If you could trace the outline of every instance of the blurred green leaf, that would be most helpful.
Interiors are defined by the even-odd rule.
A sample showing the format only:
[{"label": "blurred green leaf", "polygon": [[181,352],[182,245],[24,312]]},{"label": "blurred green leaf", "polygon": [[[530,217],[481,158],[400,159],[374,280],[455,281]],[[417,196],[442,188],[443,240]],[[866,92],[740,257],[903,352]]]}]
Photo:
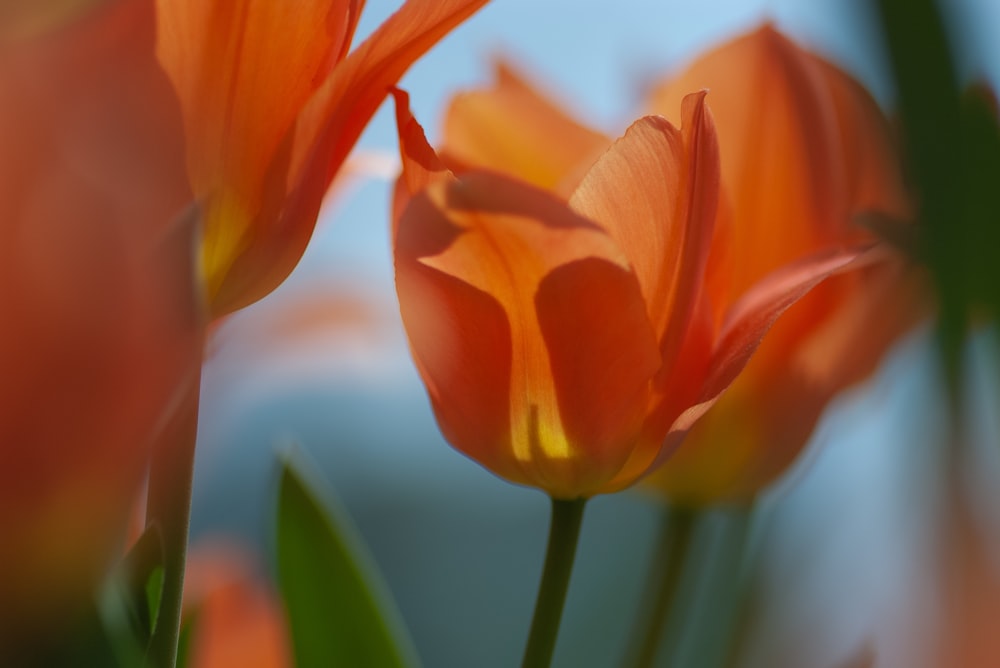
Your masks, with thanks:
[{"label": "blurred green leaf", "polygon": [[371,558],[345,511],[336,501],[328,487],[312,479],[307,483],[307,470],[285,459],[279,485],[277,529],[278,579],[290,622],[297,668],[325,668],[371,666],[389,668],[415,665],[415,652]]},{"label": "blurred green leaf", "polygon": [[153,525],[146,529],[127,554],[120,567],[116,576],[119,582],[134,633],[143,648],[147,647],[156,624],[163,590],[164,563],[162,540],[159,530]]},{"label": "blurred green leaf", "polygon": [[164,568],[161,566],[156,566],[149,574],[145,584],[144,591],[146,603],[146,611],[148,615],[150,634],[156,627],[163,590],[164,580]]},{"label": "blurred green leaf", "polygon": [[955,70],[954,46],[950,44],[943,22],[948,4],[931,0],[878,0],[884,34],[896,83],[908,171],[919,203],[920,253],[932,271],[936,283],[939,302],[939,340],[953,394],[960,386],[960,357],[971,322],[984,315],[996,319],[1000,312],[1000,136],[997,121],[997,108],[990,92],[975,87],[964,95]]},{"label": "blurred green leaf", "polygon": [[89,627],[83,626],[69,652],[74,657],[72,665],[131,666],[143,665],[158,612],[162,593],[163,573],[163,550],[159,531],[154,527],[148,527],[110,576],[96,598],[93,618]]}]

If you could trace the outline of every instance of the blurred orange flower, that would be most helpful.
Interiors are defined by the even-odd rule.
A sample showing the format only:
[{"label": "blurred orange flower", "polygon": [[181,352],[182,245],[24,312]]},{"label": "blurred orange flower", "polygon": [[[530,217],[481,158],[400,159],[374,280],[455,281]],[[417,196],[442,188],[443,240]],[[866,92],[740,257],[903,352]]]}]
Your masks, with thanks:
[{"label": "blurred orange flower", "polygon": [[193,278],[195,227],[183,213],[191,200],[182,156],[177,149],[183,140],[179,109],[154,53],[154,8],[152,2],[93,2],[46,16],[42,23],[20,14],[30,29],[0,35],[0,283],[0,527],[0,662],[11,660],[9,642],[27,641],[26,626],[52,637],[90,595],[115,556],[155,433],[199,371],[202,318]]},{"label": "blurred orange flower", "polygon": [[[876,237],[858,221],[860,213],[898,222],[910,216],[898,157],[885,119],[866,89],[835,66],[796,45],[769,24],[713,50],[651,92],[650,110],[670,116],[688,89],[709,87],[719,135],[725,226],[732,231],[728,247],[720,247],[708,281],[716,303],[727,303],[777,267],[822,249],[844,246]],[[683,446],[651,480],[675,502],[694,504],[746,500],[786,469],[804,446],[825,406],[838,391],[870,374],[889,345],[921,316],[919,277],[900,252],[862,270],[845,273],[821,285],[781,318],[738,380],[688,436]]]},{"label": "blurred orange flower", "polygon": [[[448,170],[410,114],[405,93],[397,92],[397,115],[404,171],[396,188],[394,246],[399,302],[415,363],[425,383],[441,429],[452,445],[507,480],[540,488],[557,498],[587,497],[624,488],[658,464],[736,376],[776,317],[812,286],[856,257],[858,250],[814,256],[758,281],[740,300],[726,304],[719,319],[703,285],[710,246],[721,242],[715,227],[719,182],[718,145],[703,92],[683,99],[680,130],[659,116],[639,119],[562,196],[496,171]],[[545,146],[521,143],[526,155]],[[505,169],[512,171],[519,162],[508,158]],[[548,139],[561,146],[560,133]]]},{"label": "blurred orange flower", "polygon": [[298,261],[312,233],[325,192],[370,118],[396,81],[417,58],[488,0],[409,0],[353,52],[348,53],[364,2],[360,0],[307,0],[296,4],[293,12],[284,3],[260,0],[215,3],[202,0],[157,0],[160,35],[158,53],[179,94],[184,113],[190,181],[202,208],[204,231],[200,268],[213,316],[220,316],[253,302],[270,292],[286,277]]},{"label": "blurred orange flower", "polygon": [[194,668],[290,668],[293,664],[291,643],[286,625],[286,619],[279,596],[256,572],[251,560],[243,550],[233,546],[213,543],[196,546],[190,553],[185,581],[184,604],[185,623],[192,625],[186,665]]}]

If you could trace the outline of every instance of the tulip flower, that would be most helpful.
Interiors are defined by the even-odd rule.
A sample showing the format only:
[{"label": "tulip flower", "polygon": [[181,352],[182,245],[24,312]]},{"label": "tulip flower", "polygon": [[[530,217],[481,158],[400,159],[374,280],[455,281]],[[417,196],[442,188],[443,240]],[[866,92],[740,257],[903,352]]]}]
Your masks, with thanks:
[{"label": "tulip flower", "polygon": [[[859,83],[830,63],[796,45],[768,24],[703,56],[683,72],[652,90],[650,109],[669,116],[691,87],[711,88],[720,148],[721,174],[731,238],[724,271],[710,281],[714,299],[723,304],[779,266],[820,250],[875,238],[859,221],[860,214],[874,214],[887,221],[907,219],[909,210],[898,161],[885,120],[876,103]],[[886,349],[920,315],[918,279],[900,253],[862,271],[849,272],[825,283],[784,315],[726,396],[693,428],[682,447],[651,481],[676,502],[692,505],[747,500],[789,466],[807,442],[823,409],[837,392],[869,375]]]},{"label": "tulip flower", "polygon": [[235,667],[246,668],[282,668],[293,666],[291,641],[286,626],[286,619],[278,594],[259,575],[245,550],[232,545],[209,543],[196,546],[190,553],[184,592],[184,606],[186,622],[191,625],[187,664],[193,668]]},{"label": "tulip flower", "polygon": [[[894,221],[908,217],[909,207],[885,118],[864,88],[834,66],[796,46],[768,25],[699,60],[688,72],[653,91],[651,110],[673,118],[690,89],[709,88],[719,135],[722,184],[717,225],[726,230],[715,243],[704,280],[717,317],[764,276],[804,257],[875,240],[875,235],[858,222],[860,213],[875,213],[874,219]],[[673,499],[690,505],[747,498],[787,467],[806,442],[822,410],[837,391],[869,374],[884,351],[920,315],[921,280],[903,258],[884,251],[879,261],[826,281],[782,317],[742,377],[685,441],[654,481]],[[495,87],[456,96],[445,115],[442,155],[447,164],[477,165],[511,173],[533,174],[534,165],[545,164],[545,141],[495,144],[481,137],[519,133],[539,137],[563,127],[562,144],[581,147],[576,160],[585,161],[594,135],[507,66],[500,64]],[[545,184],[565,193],[579,181],[580,165],[567,158]]]},{"label": "tulip flower", "polygon": [[171,88],[155,58],[153,2],[91,2],[36,22],[21,14],[28,29],[0,36],[0,293],[0,527],[0,664],[23,665],[18,654],[40,633],[46,637],[45,649],[86,602],[116,556],[154,438],[200,367],[201,310],[193,282],[194,227],[184,213],[190,201],[183,156],[176,150],[183,139],[181,121]]},{"label": "tulip flower", "polygon": [[555,499],[578,499],[626,488],[663,460],[691,426],[726,390],[781,312],[827,276],[851,263],[861,251],[825,252],[789,264],[757,282],[738,299],[724,305],[712,304],[705,282],[709,251],[725,242],[726,229],[715,226],[719,192],[719,162],[715,128],[703,92],[686,96],[681,105],[681,129],[655,115],[639,119],[603,153],[565,197],[496,170],[447,168],[409,112],[406,94],[395,92],[403,168],[395,201],[394,252],[398,298],[412,353],[444,435],[453,446],[506,480],[543,489]]},{"label": "tulip flower", "polygon": [[360,134],[392,85],[418,57],[487,0],[409,0],[353,52],[349,49],[364,2],[359,0],[306,0],[293,8],[268,0],[238,0],[218,4],[201,0],[157,0],[160,35],[157,53],[178,91],[184,114],[190,183],[202,208],[204,232],[200,268],[213,316],[223,315],[259,299],[275,288],[296,265],[311,235],[326,190]]}]

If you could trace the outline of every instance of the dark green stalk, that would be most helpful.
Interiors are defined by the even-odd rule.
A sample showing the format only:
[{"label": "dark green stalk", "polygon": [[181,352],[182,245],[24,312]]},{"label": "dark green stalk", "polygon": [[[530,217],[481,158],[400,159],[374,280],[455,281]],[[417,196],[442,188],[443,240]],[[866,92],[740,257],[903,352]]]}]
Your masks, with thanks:
[{"label": "dark green stalk", "polygon": [[586,499],[566,500],[552,499],[552,516],[546,557],[531,628],[521,668],[548,668],[551,664],[573,565]]}]

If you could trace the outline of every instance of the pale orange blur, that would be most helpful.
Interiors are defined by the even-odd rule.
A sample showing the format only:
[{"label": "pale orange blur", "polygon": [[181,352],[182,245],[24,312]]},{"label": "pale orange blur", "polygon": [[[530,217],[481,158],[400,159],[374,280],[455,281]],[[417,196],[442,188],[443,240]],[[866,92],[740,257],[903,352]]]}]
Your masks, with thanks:
[{"label": "pale orange blur", "polygon": [[5,656],[7,640],[28,642],[30,631],[52,634],[92,595],[117,553],[153,439],[199,371],[202,313],[193,281],[195,230],[182,155],[176,150],[183,140],[179,107],[154,55],[153,2],[120,2],[83,5],[0,44],[0,277],[0,525],[3,529],[0,551],[0,656]]},{"label": "pale orange blur", "polygon": [[187,665],[193,668],[290,668],[294,665],[290,638],[286,624],[286,618],[278,593],[259,575],[246,551],[234,546],[213,543],[195,546],[189,554],[184,594],[185,624],[191,625]]},{"label": "pale orange blur", "polygon": [[[688,88],[709,87],[719,135],[725,226],[732,230],[728,247],[714,249],[708,284],[716,304],[725,304],[775,268],[822,249],[876,239],[861,223],[861,214],[875,215],[904,228],[910,210],[903,184],[900,163],[886,120],[865,88],[833,65],[800,47],[768,24],[703,55],[678,75],[653,89],[649,109],[669,116]],[[691,432],[683,445],[651,482],[676,502],[694,504],[746,500],[780,474],[803,448],[826,404],[839,390],[868,376],[891,343],[921,316],[924,290],[917,271],[902,254],[886,251],[883,261],[825,282],[783,316],[734,386]]]}]

